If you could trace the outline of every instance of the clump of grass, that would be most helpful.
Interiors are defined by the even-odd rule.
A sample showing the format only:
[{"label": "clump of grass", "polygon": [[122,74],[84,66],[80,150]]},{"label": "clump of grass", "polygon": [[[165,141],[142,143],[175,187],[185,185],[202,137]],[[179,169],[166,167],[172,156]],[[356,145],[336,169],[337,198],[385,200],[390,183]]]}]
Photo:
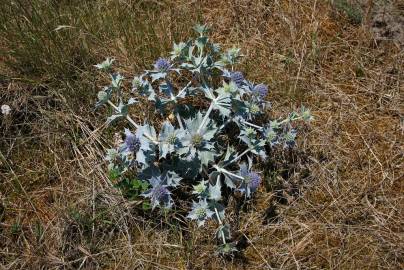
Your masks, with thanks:
[{"label": "clump of grass", "polygon": [[351,23],[356,25],[361,24],[362,20],[363,20],[363,16],[361,8],[359,6],[352,3],[348,2],[348,0],[336,0],[335,2],[335,6],[338,11],[345,13]]},{"label": "clump of grass", "polygon": [[26,1],[19,0],[8,3],[4,2],[0,3],[0,35],[4,38],[0,45],[3,49],[0,56],[4,58],[6,64],[12,71],[8,76],[38,85],[46,85],[56,89],[67,96],[79,97],[92,88],[93,82],[87,74],[93,72],[88,68],[99,60],[99,55],[109,55],[121,58],[126,62],[138,67],[143,67],[153,59],[172,46],[173,41],[188,31],[188,25],[193,25],[198,18],[197,8],[192,12],[185,12],[183,7],[171,1],[63,1],[41,0]]}]

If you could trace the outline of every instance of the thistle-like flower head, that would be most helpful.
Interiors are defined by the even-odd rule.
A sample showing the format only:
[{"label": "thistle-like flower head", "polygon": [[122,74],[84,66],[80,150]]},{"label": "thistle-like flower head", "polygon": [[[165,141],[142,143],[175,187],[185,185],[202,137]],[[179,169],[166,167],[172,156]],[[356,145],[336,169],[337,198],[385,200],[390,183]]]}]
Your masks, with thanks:
[{"label": "thistle-like flower head", "polygon": [[185,134],[183,138],[182,143],[184,147],[184,152],[182,153],[187,153],[192,159],[196,155],[200,155],[202,151],[213,150],[213,145],[210,141],[214,136],[217,130],[216,126],[212,122],[209,118],[205,125],[203,122],[203,115],[200,113],[198,113],[195,118],[186,120],[185,122],[186,128]]},{"label": "thistle-like flower head", "polygon": [[265,128],[263,134],[264,132],[264,137],[267,142],[268,143],[272,146],[278,143],[277,141],[278,139],[278,133],[276,132],[272,126],[268,126],[270,127]]},{"label": "thistle-like flower head", "polygon": [[111,68],[112,64],[112,63],[116,60],[112,58],[112,59],[107,57],[106,60],[99,64],[94,65],[96,68],[102,70],[107,71]]},{"label": "thistle-like flower head", "polygon": [[137,136],[137,134],[132,133],[129,129],[125,129],[125,139],[123,144],[121,148],[121,151],[135,154],[137,152],[138,152],[141,146],[141,142],[139,136]]},{"label": "thistle-like flower head", "polygon": [[243,179],[240,185],[239,190],[245,194],[247,198],[251,197],[251,194],[257,190],[261,182],[261,178],[259,174],[257,172],[249,170],[247,164],[243,163],[240,166],[240,170],[239,175],[244,178]]},{"label": "thistle-like flower head", "polygon": [[295,145],[295,141],[297,133],[298,132],[294,129],[290,129],[287,133],[285,133],[283,137],[284,143],[284,147],[293,147]]},{"label": "thistle-like flower head", "polygon": [[198,194],[196,195],[201,196],[205,194],[207,189],[207,181],[202,180],[199,184],[195,185],[193,185],[193,190],[192,194]]},{"label": "thistle-like flower head", "polygon": [[259,114],[261,111],[261,109],[259,105],[255,103],[250,103],[249,106],[249,112],[254,115]]},{"label": "thistle-like flower head", "polygon": [[153,176],[149,181],[152,187],[151,189],[144,193],[142,195],[147,198],[150,198],[152,205],[152,209],[153,209],[157,206],[163,205],[166,208],[171,208],[172,204],[171,192],[168,189],[166,184],[165,186],[165,179],[161,176],[157,177]]},{"label": "thistle-like flower head", "polygon": [[163,121],[162,129],[159,136],[159,142],[160,156],[165,158],[168,154],[172,153],[179,149],[182,145],[181,141],[184,135],[184,130],[180,129],[175,129],[169,121],[165,121],[164,123]]},{"label": "thistle-like flower head", "polygon": [[201,200],[197,203],[193,202],[192,208],[191,212],[186,216],[192,220],[196,220],[198,224],[198,226],[201,226],[205,224],[205,221],[213,216],[214,212],[209,209],[206,199],[202,199],[204,200]]},{"label": "thistle-like flower head", "polygon": [[231,72],[230,77],[231,81],[233,81],[237,86],[241,86],[243,84],[244,80],[244,76],[242,72],[236,71],[238,72]]},{"label": "thistle-like flower head", "polygon": [[171,66],[170,60],[165,58],[160,58],[155,62],[154,66],[155,70],[162,72],[167,71]]},{"label": "thistle-like flower head", "polygon": [[175,57],[173,58],[180,56],[183,51],[186,47],[186,44],[183,42],[178,43],[180,44],[175,44],[174,42],[173,51],[171,53],[172,57]]},{"label": "thistle-like flower head", "polygon": [[301,111],[301,115],[303,120],[308,122],[313,120],[314,119],[312,115],[311,116],[311,112],[310,109],[308,109],[303,106],[302,105]]},{"label": "thistle-like flower head", "polygon": [[264,84],[257,84],[259,85],[255,85],[252,91],[253,91],[253,93],[261,97],[262,98],[264,98],[268,93],[268,87]]}]

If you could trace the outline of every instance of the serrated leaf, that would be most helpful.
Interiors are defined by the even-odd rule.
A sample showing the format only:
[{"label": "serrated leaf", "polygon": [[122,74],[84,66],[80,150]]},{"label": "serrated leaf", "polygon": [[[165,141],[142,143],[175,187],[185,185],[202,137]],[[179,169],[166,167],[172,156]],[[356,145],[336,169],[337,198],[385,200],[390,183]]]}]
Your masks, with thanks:
[{"label": "serrated leaf", "polygon": [[112,115],[107,118],[107,123],[110,124],[111,124],[119,119],[123,118],[125,116],[121,114],[115,114],[117,115]]},{"label": "serrated leaf", "polygon": [[[106,71],[110,70],[113,62],[115,61],[115,59],[107,57],[106,60],[99,64],[93,65],[98,69],[100,69]],[[60,25],[54,30],[56,31],[68,27],[72,27],[70,26]]]},{"label": "serrated leaf", "polygon": [[223,236],[224,237],[226,241],[232,240],[231,239],[231,232],[230,225],[228,224],[223,224],[225,225],[220,225],[216,232],[216,238],[222,241]]},{"label": "serrated leaf", "polygon": [[111,86],[116,89],[121,87],[122,81],[123,83],[124,77],[119,73],[111,75]]},{"label": "serrated leaf", "polygon": [[150,74],[151,78],[152,78],[152,82],[153,82],[160,79],[164,79],[166,77],[167,73],[165,72],[154,72]]},{"label": "serrated leaf", "polygon": [[134,98],[131,98],[129,99],[127,104],[130,105],[137,103],[139,102]]},{"label": "serrated leaf", "polygon": [[214,162],[216,153],[216,151],[204,150],[200,151],[198,151],[198,155],[201,161],[201,163],[203,166],[207,166],[209,163]]},{"label": "serrated leaf", "polygon": [[208,41],[208,37],[204,36],[202,37],[200,37],[196,39],[195,44],[201,51],[207,43]]},{"label": "serrated leaf", "polygon": [[231,98],[230,94],[226,93],[220,93],[218,97],[214,100],[214,109],[219,110],[220,114],[224,117],[228,117],[230,115],[231,111]]},{"label": "serrated leaf", "polygon": [[220,179],[217,179],[216,184],[214,185],[209,184],[209,198],[210,200],[219,201],[222,199],[221,190],[221,183]]}]

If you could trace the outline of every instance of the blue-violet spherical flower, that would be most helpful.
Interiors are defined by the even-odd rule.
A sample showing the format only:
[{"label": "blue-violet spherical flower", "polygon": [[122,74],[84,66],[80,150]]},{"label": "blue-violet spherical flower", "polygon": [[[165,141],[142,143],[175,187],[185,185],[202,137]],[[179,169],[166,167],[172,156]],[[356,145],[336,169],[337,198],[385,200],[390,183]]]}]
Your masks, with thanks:
[{"label": "blue-violet spherical flower", "polygon": [[127,129],[125,129],[125,138],[122,150],[128,152],[135,153],[139,151],[141,144],[140,140],[135,134],[131,132]]},{"label": "blue-violet spherical flower", "polygon": [[170,60],[169,60],[165,58],[160,58],[155,62],[154,66],[157,71],[167,71],[171,66]]},{"label": "blue-violet spherical flower", "polygon": [[262,98],[266,96],[268,92],[268,87],[264,84],[259,84],[255,86],[254,85],[253,92],[253,93],[258,95]]},{"label": "blue-violet spherical flower", "polygon": [[243,84],[244,80],[244,75],[240,72],[236,71],[238,72],[231,72],[230,77],[233,82],[238,86],[241,86]]}]

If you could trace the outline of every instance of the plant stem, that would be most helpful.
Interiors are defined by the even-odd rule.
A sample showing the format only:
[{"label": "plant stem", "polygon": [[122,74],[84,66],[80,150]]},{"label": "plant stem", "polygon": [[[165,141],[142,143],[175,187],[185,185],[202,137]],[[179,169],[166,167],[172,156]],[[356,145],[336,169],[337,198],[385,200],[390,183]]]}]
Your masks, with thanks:
[{"label": "plant stem", "polygon": [[178,112],[177,111],[176,116],[177,120],[179,125],[181,129],[185,129],[184,128],[182,121]]},{"label": "plant stem", "polygon": [[235,174],[227,170],[216,165],[212,166],[219,172],[223,173],[236,178],[240,180],[244,180],[245,179],[241,176]]},{"label": "plant stem", "polygon": [[198,128],[197,132],[198,134],[205,125],[208,119],[210,114],[213,109],[214,101],[212,101],[207,112],[206,113],[202,121],[202,122]]},{"label": "plant stem", "polygon": [[[215,206],[215,212],[219,222],[220,226],[223,226],[223,224],[219,216],[219,214],[217,209]],[[222,240],[224,245],[226,244],[226,241],[225,236],[223,230],[220,231],[221,233]]]},{"label": "plant stem", "polygon": [[258,129],[261,130],[264,128],[260,126],[259,126],[244,120],[242,120],[242,124],[243,123],[247,125]]},{"label": "plant stem", "polygon": [[253,149],[249,148],[247,149],[243,152],[230,161],[225,163],[223,167],[225,167],[233,163],[234,162],[238,161],[238,160],[250,151]]},{"label": "plant stem", "polygon": [[[140,129],[140,125],[135,122],[130,116],[126,115],[126,119],[134,126],[138,129],[139,127]],[[143,133],[144,136],[152,142],[157,145],[158,143],[151,135],[147,133]],[[108,99],[108,104],[112,107],[118,112],[120,112],[119,108],[113,103],[109,100]]]},{"label": "plant stem", "polygon": [[[137,128],[138,128],[141,126],[135,122],[131,117],[127,115],[126,118],[131,124]],[[118,112],[120,112],[119,108],[109,100],[108,99],[108,104],[112,107]]]},{"label": "plant stem", "polygon": [[[220,218],[217,208],[215,206],[215,209],[214,207],[215,211],[218,221],[221,227],[222,225],[223,227],[223,223],[221,219]],[[226,241],[225,236],[223,230],[222,231],[221,229],[220,234],[222,238],[223,244],[226,244]],[[217,177],[217,181],[220,181],[220,173]]]},{"label": "plant stem", "polygon": [[186,91],[188,88],[192,83],[192,81],[189,81],[191,82],[187,82],[189,83],[180,91],[179,92],[176,96],[176,98],[180,97],[184,91]]},{"label": "plant stem", "polygon": [[219,127],[218,131],[219,129],[219,131],[223,128],[229,123],[234,120],[232,119],[234,118],[229,118]]}]

